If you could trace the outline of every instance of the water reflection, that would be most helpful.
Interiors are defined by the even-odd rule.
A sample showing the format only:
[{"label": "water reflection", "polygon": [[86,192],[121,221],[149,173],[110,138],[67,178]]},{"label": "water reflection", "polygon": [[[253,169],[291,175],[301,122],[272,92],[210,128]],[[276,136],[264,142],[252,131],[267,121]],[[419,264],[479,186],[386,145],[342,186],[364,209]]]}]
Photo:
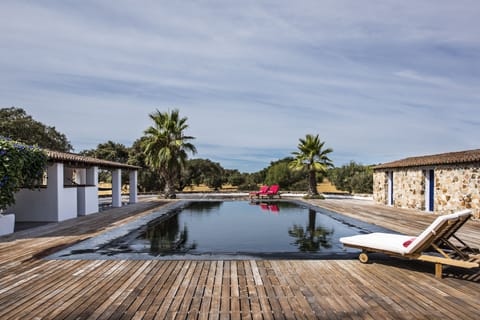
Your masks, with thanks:
[{"label": "water reflection", "polygon": [[119,252],[139,252],[157,256],[164,256],[189,253],[193,255],[207,253],[233,254],[237,253],[260,254],[280,253],[278,254],[299,253],[311,254],[328,252],[335,248],[334,239],[343,234],[342,229],[334,224],[334,220],[328,219],[323,215],[307,208],[279,202],[264,202],[252,208],[248,203],[236,202],[204,202],[193,203],[181,211],[173,212],[168,216],[162,216],[150,222],[136,232],[115,242],[115,248],[109,249],[108,254],[115,254]]},{"label": "water reflection", "polygon": [[258,203],[259,206],[261,210],[265,211],[269,211],[276,214],[277,213],[279,213],[280,209],[278,205],[273,203]]},{"label": "water reflection", "polygon": [[294,245],[302,252],[318,252],[322,248],[331,248],[331,237],[333,234],[333,229],[329,230],[321,226],[316,227],[316,211],[309,209],[308,214],[309,214],[309,218],[307,227],[305,228],[301,225],[295,224],[289,229],[288,233],[291,237],[295,238]]},{"label": "water reflection", "polygon": [[207,201],[205,202],[193,202],[189,204],[186,208],[186,209],[194,211],[197,213],[207,213],[211,212],[216,211],[220,208],[223,202],[221,201]]},{"label": "water reflection", "polygon": [[170,217],[160,222],[148,224],[144,237],[150,241],[150,253],[155,254],[160,254],[169,253],[173,251],[178,252],[186,252],[196,248],[196,244],[195,242],[188,246],[186,246],[188,238],[188,229],[185,224],[182,231],[180,228],[178,214],[175,214]]}]

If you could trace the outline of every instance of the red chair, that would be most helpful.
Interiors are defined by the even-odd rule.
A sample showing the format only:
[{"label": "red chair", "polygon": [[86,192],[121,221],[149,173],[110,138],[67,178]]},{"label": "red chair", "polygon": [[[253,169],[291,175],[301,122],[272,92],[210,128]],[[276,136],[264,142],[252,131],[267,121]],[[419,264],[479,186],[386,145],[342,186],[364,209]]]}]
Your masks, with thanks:
[{"label": "red chair", "polygon": [[268,185],[264,185],[263,187],[262,185],[259,191],[250,192],[249,194],[250,198],[257,197],[258,197],[263,194],[266,194],[269,189],[269,187]]},{"label": "red chair", "polygon": [[279,191],[279,185],[272,185],[267,192],[259,194],[260,197],[265,197],[272,198],[276,196],[279,196],[277,197],[281,198]]}]

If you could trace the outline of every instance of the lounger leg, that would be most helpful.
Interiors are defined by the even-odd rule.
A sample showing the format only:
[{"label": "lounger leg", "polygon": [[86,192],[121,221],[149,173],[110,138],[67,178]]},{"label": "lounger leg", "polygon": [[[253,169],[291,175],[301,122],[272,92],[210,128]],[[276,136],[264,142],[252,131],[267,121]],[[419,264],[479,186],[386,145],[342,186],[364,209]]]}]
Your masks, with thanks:
[{"label": "lounger leg", "polygon": [[436,263],[435,266],[435,277],[439,279],[442,279],[443,277],[443,265],[439,263]]}]

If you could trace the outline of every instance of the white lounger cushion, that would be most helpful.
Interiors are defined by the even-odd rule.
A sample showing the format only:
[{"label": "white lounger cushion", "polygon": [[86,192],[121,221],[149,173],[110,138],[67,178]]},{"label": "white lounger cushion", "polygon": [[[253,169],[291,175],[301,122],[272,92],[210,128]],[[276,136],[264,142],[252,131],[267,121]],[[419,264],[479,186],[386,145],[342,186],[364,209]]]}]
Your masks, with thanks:
[{"label": "white lounger cushion", "polygon": [[343,237],[339,239],[343,244],[362,247],[391,252],[392,252],[404,255],[407,252],[408,248],[404,247],[403,243],[415,237],[413,236],[401,235],[397,234],[381,233],[372,233],[368,234],[358,235],[347,237]]},{"label": "white lounger cushion", "polygon": [[381,233],[374,233],[340,238],[340,240],[343,244],[348,245],[365,248],[370,248],[378,250],[394,252],[400,254],[407,254],[415,252],[419,248],[429,239],[431,234],[436,234],[439,229],[446,223],[457,220],[461,217],[470,215],[472,214],[471,210],[465,210],[451,214],[439,216],[438,218],[413,241],[406,247],[404,245],[405,242],[415,237],[415,236]]},{"label": "white lounger cushion", "polygon": [[407,249],[408,249],[406,253],[410,253],[414,252],[427,241],[430,235],[435,233],[446,223],[457,220],[461,217],[470,215],[472,214],[471,210],[465,210],[454,213],[437,217],[433,223],[417,237],[415,241],[410,244]]}]

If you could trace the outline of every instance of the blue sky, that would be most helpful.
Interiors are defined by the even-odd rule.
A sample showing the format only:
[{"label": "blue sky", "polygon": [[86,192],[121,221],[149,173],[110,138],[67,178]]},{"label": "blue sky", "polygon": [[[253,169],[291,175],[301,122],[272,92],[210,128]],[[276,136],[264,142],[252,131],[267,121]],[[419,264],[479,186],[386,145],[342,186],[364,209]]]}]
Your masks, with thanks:
[{"label": "blue sky", "polygon": [[199,157],[219,162],[225,167],[253,173],[294,152],[299,139],[308,133],[317,134],[334,150],[331,157],[336,165],[340,166],[352,160],[366,164],[382,163],[410,156],[480,148],[480,2],[440,0],[410,1],[305,0],[291,1],[4,1],[0,3],[0,107],[21,106],[37,120],[55,127],[69,138],[77,152],[110,140],[130,146],[151,123],[147,115],[157,109],[164,111],[176,108],[189,119],[189,134],[195,136]]}]

